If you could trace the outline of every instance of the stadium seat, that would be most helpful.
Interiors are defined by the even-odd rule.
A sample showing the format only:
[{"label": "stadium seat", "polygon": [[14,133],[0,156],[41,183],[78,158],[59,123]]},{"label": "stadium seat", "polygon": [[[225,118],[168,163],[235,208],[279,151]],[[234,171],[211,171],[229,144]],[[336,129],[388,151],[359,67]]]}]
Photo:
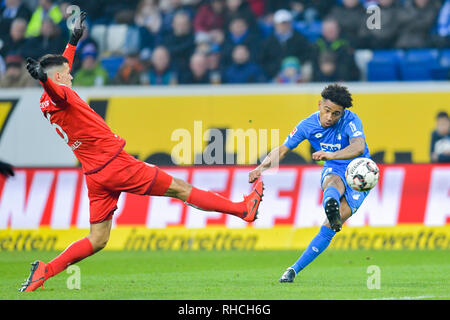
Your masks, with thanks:
[{"label": "stadium seat", "polygon": [[374,50],[372,58],[369,62],[367,66],[367,81],[399,81],[399,75],[398,68],[399,62],[403,58],[404,54],[402,50]]},{"label": "stadium seat", "polygon": [[125,44],[127,34],[128,30],[128,26],[125,24],[113,24],[108,26],[107,30],[106,39],[106,52],[109,52],[111,54],[124,54]]},{"label": "stadium seat", "polygon": [[406,51],[405,56],[400,62],[400,67],[401,80],[406,81],[426,81],[433,80],[432,70],[440,68],[439,61],[439,51],[436,49],[413,49]]},{"label": "stadium seat", "polygon": [[97,24],[93,26],[90,32],[90,36],[97,42],[99,50],[99,52],[104,52],[106,48],[106,36],[107,26],[103,24]]},{"label": "stadium seat", "polygon": [[116,56],[114,57],[110,57],[102,58],[101,61],[102,66],[105,68],[108,73],[109,79],[113,79],[114,78],[124,59],[124,57],[120,56]]},{"label": "stadium seat", "polygon": [[444,67],[450,67],[450,49],[442,49],[440,53],[440,65]]},{"label": "stadium seat", "polygon": [[392,60],[372,60],[368,63],[367,70],[367,81],[399,81],[398,69],[398,65],[396,61]]},{"label": "stadium seat", "polygon": [[401,50],[394,49],[392,50],[374,50],[372,59],[376,61],[392,61],[396,63],[398,63],[404,56],[404,52]]}]

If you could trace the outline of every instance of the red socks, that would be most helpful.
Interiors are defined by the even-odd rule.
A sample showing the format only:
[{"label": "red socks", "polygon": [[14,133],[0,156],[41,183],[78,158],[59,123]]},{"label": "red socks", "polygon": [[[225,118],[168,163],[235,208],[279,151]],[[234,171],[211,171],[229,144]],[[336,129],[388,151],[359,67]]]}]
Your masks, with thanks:
[{"label": "red socks", "polygon": [[92,245],[87,237],[73,243],[66,248],[63,252],[54,259],[46,264],[49,271],[46,275],[46,280],[51,277],[63,271],[66,267],[79,261],[93,254],[93,249]]},{"label": "red socks", "polygon": [[245,210],[246,212],[246,205],[244,201],[240,202],[233,202],[217,193],[209,191],[206,191],[193,187],[191,192],[186,202],[202,210],[209,211],[215,211],[229,214],[237,216],[242,218]]}]

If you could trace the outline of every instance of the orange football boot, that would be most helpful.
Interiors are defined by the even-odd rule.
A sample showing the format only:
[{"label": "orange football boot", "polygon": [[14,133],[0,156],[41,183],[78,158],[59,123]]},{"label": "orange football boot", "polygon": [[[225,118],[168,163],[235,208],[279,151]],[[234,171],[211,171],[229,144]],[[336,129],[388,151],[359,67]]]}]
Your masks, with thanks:
[{"label": "orange football boot", "polygon": [[43,288],[43,284],[46,279],[44,274],[48,272],[48,270],[45,266],[45,263],[41,261],[37,260],[31,264],[32,266],[30,270],[31,271],[29,276],[27,280],[22,284],[22,288],[19,289],[20,292],[28,292],[33,291],[42,286]]},{"label": "orange football boot", "polygon": [[244,196],[244,202],[246,203],[247,209],[244,213],[244,215],[242,219],[248,222],[252,222],[256,220],[257,218],[259,205],[262,200],[264,187],[262,181],[258,181],[252,192],[247,196]]}]

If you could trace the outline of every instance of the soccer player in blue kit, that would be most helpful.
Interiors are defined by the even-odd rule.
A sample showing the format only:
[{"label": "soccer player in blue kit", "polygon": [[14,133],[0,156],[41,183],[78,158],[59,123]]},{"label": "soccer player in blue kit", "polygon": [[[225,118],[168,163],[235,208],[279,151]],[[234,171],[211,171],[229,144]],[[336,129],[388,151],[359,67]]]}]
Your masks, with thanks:
[{"label": "soccer player in blue kit", "polygon": [[325,162],[321,177],[321,184],[323,191],[323,205],[327,219],[321,227],[319,232],[314,238],[298,260],[284,272],[279,282],[293,282],[296,275],[316,258],[322,252],[327,248],[335,234],[340,231],[344,222],[359,208],[369,192],[359,192],[350,188],[346,182],[345,173],[347,165],[354,159],[358,157],[370,158],[361,121],[356,114],[347,109],[352,106],[352,97],[347,88],[338,84],[330,84],[321,93],[322,98],[318,106],[319,110],[300,122],[293,130],[282,145],[272,150],[260,165],[249,173],[249,183],[254,182],[260,177],[263,171],[275,166],[283,159],[288,152],[296,148],[303,140],[307,139],[316,151],[312,155],[312,159],[316,161],[324,160]]}]

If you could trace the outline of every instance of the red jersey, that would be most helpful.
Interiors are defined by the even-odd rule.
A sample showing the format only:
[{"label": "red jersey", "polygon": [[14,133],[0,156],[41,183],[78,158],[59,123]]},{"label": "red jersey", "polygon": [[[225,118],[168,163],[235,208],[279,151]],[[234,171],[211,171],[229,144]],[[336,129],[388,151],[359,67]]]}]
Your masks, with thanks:
[{"label": "red jersey", "polygon": [[[97,172],[103,168],[116,157],[121,152],[125,145],[125,140],[113,133],[102,118],[85,102],[80,98],[76,92],[67,86],[60,84],[56,84],[49,77],[45,83],[41,82],[45,90],[40,100],[40,106],[45,118],[47,119],[72,150],[80,162],[85,174],[89,174]],[[71,68],[76,48],[77,47],[68,44],[63,54],[68,60],[70,69]]]}]

